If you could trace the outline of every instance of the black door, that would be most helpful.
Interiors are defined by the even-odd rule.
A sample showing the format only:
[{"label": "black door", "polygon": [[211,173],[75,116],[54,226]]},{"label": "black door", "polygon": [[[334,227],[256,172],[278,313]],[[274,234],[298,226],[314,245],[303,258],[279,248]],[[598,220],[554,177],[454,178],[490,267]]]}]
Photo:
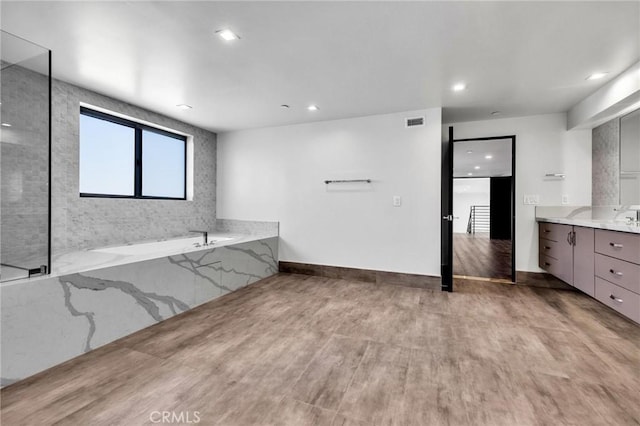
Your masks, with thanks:
[{"label": "black door", "polygon": [[509,177],[490,177],[490,239],[508,240],[512,239],[511,231],[512,223],[512,179],[510,175]]},{"label": "black door", "polygon": [[448,139],[442,142],[442,152],[441,175],[442,182],[441,191],[441,214],[442,218],[441,225],[441,265],[442,291],[453,291],[453,196],[453,127],[449,127]]}]

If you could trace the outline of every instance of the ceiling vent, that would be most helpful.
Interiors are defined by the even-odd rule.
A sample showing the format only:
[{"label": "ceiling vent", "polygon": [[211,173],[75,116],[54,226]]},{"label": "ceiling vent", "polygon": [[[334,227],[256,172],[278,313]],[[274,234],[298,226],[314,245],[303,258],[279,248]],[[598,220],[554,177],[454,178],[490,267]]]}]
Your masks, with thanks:
[{"label": "ceiling vent", "polygon": [[425,118],[423,117],[414,117],[412,118],[406,118],[405,121],[405,125],[407,128],[412,127],[420,126],[424,126],[425,122]]}]

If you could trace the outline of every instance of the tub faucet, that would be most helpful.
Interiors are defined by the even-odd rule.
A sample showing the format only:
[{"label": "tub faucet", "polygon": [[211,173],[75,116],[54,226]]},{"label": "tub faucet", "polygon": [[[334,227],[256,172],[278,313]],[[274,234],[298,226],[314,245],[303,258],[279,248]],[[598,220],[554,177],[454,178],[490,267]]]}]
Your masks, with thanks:
[{"label": "tub faucet", "polygon": [[190,230],[187,232],[201,233],[203,236],[204,240],[204,244],[207,245],[208,243],[208,233],[207,231],[195,230]]}]

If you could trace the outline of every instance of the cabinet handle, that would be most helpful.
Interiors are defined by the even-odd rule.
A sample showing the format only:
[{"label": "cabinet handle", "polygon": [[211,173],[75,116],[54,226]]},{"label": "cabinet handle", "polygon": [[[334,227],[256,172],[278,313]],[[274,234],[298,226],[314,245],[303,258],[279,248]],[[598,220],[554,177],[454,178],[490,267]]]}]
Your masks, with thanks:
[{"label": "cabinet handle", "polygon": [[572,232],[569,232],[567,236],[567,241],[569,245],[572,245]]},{"label": "cabinet handle", "polygon": [[544,229],[543,231],[544,233],[548,233],[552,231],[548,229]]},{"label": "cabinet handle", "polygon": [[612,294],[610,294],[610,299],[614,300],[614,301],[619,303],[623,303],[623,299],[618,298]]},{"label": "cabinet handle", "polygon": [[623,276],[623,273],[618,271],[616,271],[612,269],[610,269],[610,273],[620,277]]},{"label": "cabinet handle", "polygon": [[609,245],[614,248],[622,248],[624,247],[623,244],[616,243],[610,242]]},{"label": "cabinet handle", "polygon": [[546,250],[550,250],[552,248],[548,246],[546,246],[542,247]]},{"label": "cabinet handle", "polygon": [[547,266],[551,266],[551,264],[547,262],[545,262],[544,265]]}]

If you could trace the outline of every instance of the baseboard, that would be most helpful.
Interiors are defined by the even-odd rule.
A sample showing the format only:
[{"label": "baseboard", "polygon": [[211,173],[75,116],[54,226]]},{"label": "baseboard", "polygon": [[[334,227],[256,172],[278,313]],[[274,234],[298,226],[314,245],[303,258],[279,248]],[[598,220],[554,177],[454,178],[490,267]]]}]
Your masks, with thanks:
[{"label": "baseboard", "polygon": [[[341,267],[293,262],[279,261],[279,272],[307,275],[330,278],[360,281],[374,283],[379,283],[434,290],[441,290],[441,278],[434,276],[392,272],[355,268]],[[576,290],[571,286],[547,273],[516,271],[516,285],[544,288],[568,290]]]},{"label": "baseboard", "polygon": [[575,288],[550,274],[546,273],[516,271],[516,284],[534,287],[568,290],[575,290]]},{"label": "baseboard", "polygon": [[441,291],[441,277],[424,275],[392,272],[365,269],[341,267],[292,262],[279,261],[279,272],[291,273],[316,276],[330,278],[361,281],[379,284],[387,284]]}]

